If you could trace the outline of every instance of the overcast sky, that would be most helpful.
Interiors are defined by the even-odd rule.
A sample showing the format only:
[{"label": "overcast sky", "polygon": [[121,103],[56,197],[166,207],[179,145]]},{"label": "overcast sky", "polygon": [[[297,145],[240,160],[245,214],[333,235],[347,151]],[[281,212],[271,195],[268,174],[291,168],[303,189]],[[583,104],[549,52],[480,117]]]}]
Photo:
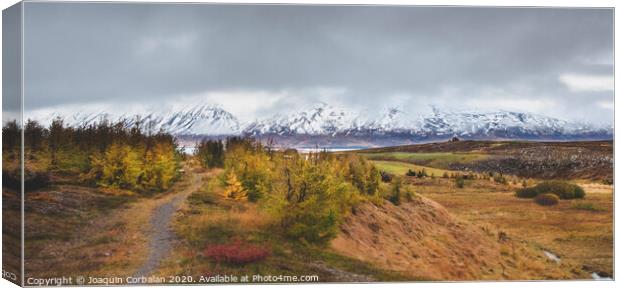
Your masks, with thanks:
[{"label": "overcast sky", "polygon": [[398,106],[409,113],[429,113],[431,106],[446,109],[526,111],[571,120],[583,120],[600,124],[613,125],[613,11],[609,9],[578,9],[402,7],[288,6],[129,4],[38,3],[25,3],[25,90],[27,111],[60,111],[98,109],[120,111],[202,102],[217,103],[243,120],[247,120],[276,112],[285,112],[321,101],[337,106],[364,108]]}]

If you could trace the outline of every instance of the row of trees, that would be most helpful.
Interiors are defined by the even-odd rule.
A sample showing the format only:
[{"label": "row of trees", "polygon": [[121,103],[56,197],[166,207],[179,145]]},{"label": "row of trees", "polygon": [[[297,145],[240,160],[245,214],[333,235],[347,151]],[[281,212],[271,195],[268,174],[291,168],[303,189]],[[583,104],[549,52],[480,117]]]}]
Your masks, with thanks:
[{"label": "row of trees", "polygon": [[[182,155],[178,152],[174,138],[169,134],[160,131],[155,133],[150,132],[143,120],[136,119],[132,123],[101,121],[96,124],[73,127],[65,125],[63,119],[55,118],[47,128],[33,120],[28,120],[24,126],[24,148],[27,171],[36,174],[51,172],[70,175],[79,175],[81,180],[102,186],[155,191],[167,189],[177,176]],[[7,157],[14,157],[19,151],[20,128],[14,121],[3,125],[3,151]]]}]

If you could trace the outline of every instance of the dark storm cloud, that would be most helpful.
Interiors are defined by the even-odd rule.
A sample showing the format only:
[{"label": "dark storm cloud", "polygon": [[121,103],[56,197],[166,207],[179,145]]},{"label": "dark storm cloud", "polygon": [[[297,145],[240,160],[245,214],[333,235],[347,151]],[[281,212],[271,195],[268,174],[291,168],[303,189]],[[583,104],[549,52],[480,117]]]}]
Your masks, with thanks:
[{"label": "dark storm cloud", "polygon": [[[272,6],[154,4],[83,4],[26,3],[26,108],[33,109],[68,103],[124,103],[128,101],[155,103],[184,95],[208,98],[209,92],[242,91],[249,93],[285,94],[260,111],[278,110],[292,103],[332,99],[343,104],[372,107],[378,101],[394,102],[411,107],[434,105],[475,108],[483,103],[490,109],[505,109],[513,103],[530,103],[533,107],[514,107],[566,118],[575,118],[575,114],[595,122],[611,122],[613,93],[605,82],[613,73],[612,10],[597,9],[467,8],[428,7]],[[316,91],[324,88],[342,90],[325,96]]]}]

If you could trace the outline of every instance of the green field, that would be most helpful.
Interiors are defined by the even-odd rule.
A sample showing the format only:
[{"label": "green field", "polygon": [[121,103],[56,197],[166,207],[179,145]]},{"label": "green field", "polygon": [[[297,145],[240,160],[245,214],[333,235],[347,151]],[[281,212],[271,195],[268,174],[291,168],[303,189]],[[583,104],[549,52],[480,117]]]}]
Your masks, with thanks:
[{"label": "green field", "polygon": [[423,168],[429,176],[433,176],[440,177],[445,173],[452,173],[455,171],[452,171],[441,169],[422,166],[409,163],[393,161],[375,160],[371,160],[381,171],[385,171],[392,174],[399,175],[405,175],[408,171],[410,169],[416,172],[421,171]]},{"label": "green field", "polygon": [[381,152],[379,153],[359,153],[371,160],[377,160],[400,161],[420,165],[438,168],[447,169],[451,163],[469,163],[486,159],[490,156],[484,154],[468,153],[451,153],[447,152],[425,153],[397,152]]}]

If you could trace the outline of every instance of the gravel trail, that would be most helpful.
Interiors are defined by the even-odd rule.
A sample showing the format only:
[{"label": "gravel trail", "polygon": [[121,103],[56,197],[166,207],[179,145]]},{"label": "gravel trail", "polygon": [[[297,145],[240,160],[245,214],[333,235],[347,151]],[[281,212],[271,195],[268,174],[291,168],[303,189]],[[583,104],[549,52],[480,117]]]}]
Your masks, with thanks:
[{"label": "gravel trail", "polygon": [[189,195],[200,187],[201,183],[200,175],[193,175],[190,185],[183,191],[178,192],[178,194],[171,197],[154,209],[150,220],[151,228],[148,235],[149,241],[149,248],[148,256],[145,262],[134,274],[137,277],[143,276],[148,277],[157,270],[161,261],[167,256],[171,249],[176,236],[174,232],[170,226],[175,213],[183,202]]}]

